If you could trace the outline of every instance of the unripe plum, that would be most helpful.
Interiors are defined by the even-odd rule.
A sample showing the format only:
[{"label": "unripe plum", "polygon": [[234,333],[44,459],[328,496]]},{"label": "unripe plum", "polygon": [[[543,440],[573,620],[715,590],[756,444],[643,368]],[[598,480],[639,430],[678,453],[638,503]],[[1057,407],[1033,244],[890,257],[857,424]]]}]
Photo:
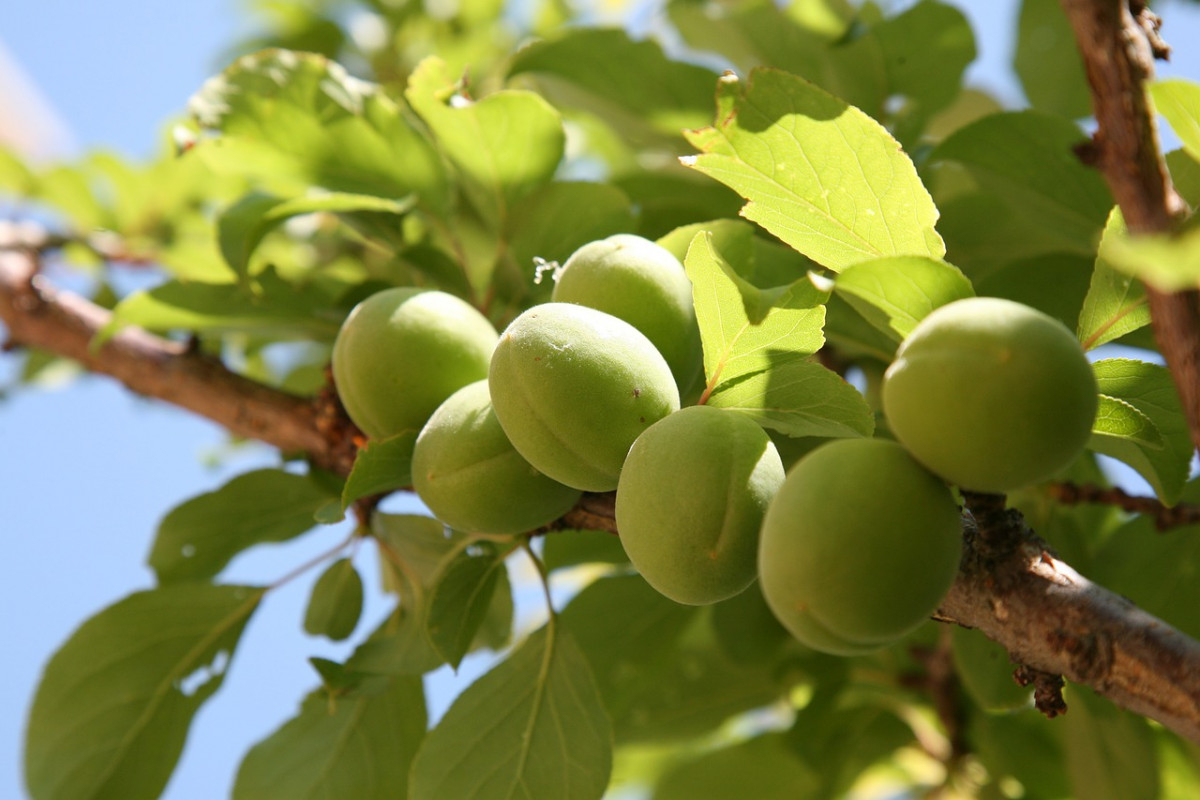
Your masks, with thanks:
[{"label": "unripe plum", "polygon": [[680,603],[692,605],[710,604],[734,596],[748,587],[756,577],[759,532],[765,510],[785,476],[775,445],[757,423],[742,414],[706,406],[691,406],[668,416],[652,425],[633,443],[620,476],[615,511],[621,542],[632,564],[657,591]]},{"label": "unripe plum", "polygon": [[440,405],[422,430],[416,442],[412,462],[413,484],[417,494],[438,519],[454,529],[471,533],[512,534],[533,530],[563,515],[579,500],[581,493],[550,479],[531,466],[511,445],[493,411],[486,379],[461,388]]},{"label": "unripe plum", "polygon": [[551,300],[579,304],[607,312],[630,323],[650,339],[667,361],[681,390],[686,390],[699,375],[702,364],[700,337],[694,311],[691,283],[682,264],[671,252],[652,241],[633,234],[619,234],[583,245],[569,257],[557,275]]},{"label": "unripe plum", "polygon": [[541,472],[560,482],[583,491],[609,491],[617,487],[619,473],[632,443],[647,427],[680,407],[679,393],[667,363],[649,340],[633,326],[605,312],[569,303],[547,303],[527,309],[505,329],[492,357],[488,380],[496,417],[516,449]]},{"label": "unripe plum", "polygon": [[923,319],[903,342],[885,376],[882,393],[885,416],[894,435],[921,463],[948,481],[968,490],[1001,493],[1049,478],[1077,458],[1090,436],[1098,404],[1098,387],[1091,368],[1075,336],[1057,320],[1029,306],[999,298],[969,298],[940,307]]},{"label": "unripe plum", "polygon": [[799,641],[817,650],[842,655],[857,655],[888,645],[915,628],[933,612],[954,581],[961,553],[961,521],[956,501],[946,484],[918,464],[898,443],[876,439],[852,439],[827,443],[801,459],[790,471],[768,509],[763,523],[758,560],[762,591],[773,612]]},{"label": "unripe plum", "polygon": [[470,304],[445,292],[409,287],[397,287],[376,293],[358,304],[344,321],[333,347],[332,366],[338,394],[349,416],[371,438],[384,438],[407,430],[418,431],[433,412],[453,391],[485,377],[498,335],[491,323]]}]

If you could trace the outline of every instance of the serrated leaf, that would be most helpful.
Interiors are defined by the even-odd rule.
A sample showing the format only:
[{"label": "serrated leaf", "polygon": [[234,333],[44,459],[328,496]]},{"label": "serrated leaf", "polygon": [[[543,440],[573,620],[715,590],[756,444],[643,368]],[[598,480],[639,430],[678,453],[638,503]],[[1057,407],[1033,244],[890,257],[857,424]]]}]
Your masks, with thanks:
[{"label": "serrated leaf", "polygon": [[1176,504],[1189,473],[1192,450],[1190,434],[1170,372],[1163,366],[1127,359],[1110,359],[1095,362],[1092,366],[1097,379],[1100,393],[1127,403],[1147,418],[1157,430],[1162,446],[1147,446],[1134,439],[1096,437],[1088,443],[1091,449],[1122,461],[1132,467],[1150,483],[1161,501],[1168,505]]},{"label": "serrated leaf", "polygon": [[186,501],[169,512],[160,523],[148,560],[160,584],[209,579],[218,574],[233,557],[244,550],[260,543],[287,541],[315,527],[314,514],[331,499],[330,491],[311,477],[272,469],[261,469],[238,476],[219,488]]},{"label": "serrated leaf", "polygon": [[1008,215],[1051,243],[1041,245],[1041,252],[1056,249],[1093,255],[1096,240],[1114,202],[1099,172],[1081,163],[1073,148],[1087,140],[1082,130],[1066,119],[1032,111],[991,114],[954,132],[931,152],[929,162],[954,161],[966,168],[996,207],[989,213]]},{"label": "serrated leaf", "polygon": [[251,258],[264,237],[274,228],[292,217],[319,212],[333,213],[370,212],[401,216],[415,205],[415,198],[411,196],[403,200],[396,200],[369,195],[336,192],[332,193],[318,193],[292,198],[286,198],[260,193],[246,195],[224,210],[217,218],[217,234],[221,252],[227,264],[241,277],[248,275]]},{"label": "serrated leaf", "polygon": [[492,604],[501,573],[505,569],[504,560],[493,543],[481,540],[468,546],[443,568],[433,588],[426,623],[431,643],[446,662],[456,669],[470,647]]},{"label": "serrated leaf", "polygon": [[385,493],[411,485],[411,459],[418,431],[405,431],[387,438],[368,440],[367,445],[358,451],[353,466],[344,486],[341,500],[342,508],[347,508],[358,499],[372,495]]},{"label": "serrated leaf", "polygon": [[1159,774],[1153,733],[1146,719],[1115,707],[1108,700],[1095,696],[1089,688],[1072,687],[1067,696],[1069,713],[1064,716],[1064,746],[1067,770],[1075,797],[1097,800],[1154,800],[1159,797]]},{"label": "serrated leaf", "polygon": [[335,641],[345,640],[354,632],[361,614],[363,605],[363,585],[361,577],[350,559],[343,558],[335,561],[325,570],[314,584],[304,618],[304,629],[308,634],[324,636]]},{"label": "serrated leaf", "polygon": [[705,375],[710,390],[741,376],[806,358],[820,348],[824,341],[821,329],[824,319],[823,303],[829,294],[819,290],[807,279],[802,279],[776,293],[765,293],[742,279],[721,253],[716,251],[712,234],[705,232],[694,237],[684,262],[693,290],[694,303],[703,346]]},{"label": "serrated leaf", "polygon": [[272,49],[241,57],[220,74],[208,80],[189,102],[188,110],[201,128],[221,135],[199,141],[193,149],[216,170],[260,178],[278,193],[299,194],[311,187],[396,199],[414,194],[425,208],[443,208],[449,196],[443,165],[435,149],[378,86],[353,77],[341,66],[318,54]]},{"label": "serrated leaf", "polygon": [[835,281],[835,290],[871,324],[897,342],[902,341],[924,317],[934,309],[953,301],[974,296],[972,284],[957,268],[940,260],[913,256],[878,259],[853,265],[838,275]]},{"label": "serrated leaf", "polygon": [[741,213],[816,262],[837,271],[859,261],[890,255],[927,255],[940,259],[946,248],[934,228],[938,214],[909,157],[882,126],[862,112],[800,78],[776,70],[757,69],[745,85],[729,75],[720,80],[716,126],[688,134],[689,141],[703,153],[685,160],[687,164],[733,188],[749,201]]},{"label": "serrated leaf", "polygon": [[1022,0],[1017,27],[1017,37],[1013,66],[1031,106],[1041,111],[1076,119],[1092,114],[1091,94],[1074,34],[1066,15],[1057,0]]},{"label": "serrated leaf", "polygon": [[451,76],[445,62],[433,56],[422,61],[410,75],[405,97],[430,129],[439,147],[464,179],[464,186],[473,203],[483,216],[499,227],[509,217],[520,198],[552,178],[565,149],[565,136],[560,115],[550,104],[533,92],[503,89],[475,101],[466,96]]},{"label": "serrated leaf", "polygon": [[847,437],[870,436],[874,430],[874,415],[862,394],[840,376],[820,364],[806,361],[791,361],[722,383],[707,398],[708,405],[743,412],[763,426],[790,436]]},{"label": "serrated leaf", "polygon": [[325,689],[314,691],[305,698],[297,715],[249,750],[239,767],[233,790],[233,800],[317,800],[321,798],[353,798],[357,800],[402,800],[406,798],[410,764],[424,736],[426,725],[426,711],[422,684],[419,678],[398,677],[372,680],[359,690],[331,697]]},{"label": "serrated leaf", "polygon": [[1151,97],[1158,112],[1167,119],[1172,129],[1181,142],[1185,151],[1194,159],[1200,160],[1200,85],[1195,82],[1182,79],[1166,79],[1153,82],[1148,87]]},{"label": "serrated leaf", "polygon": [[1092,449],[1105,446],[1100,442],[1107,439],[1119,443],[1130,444],[1144,450],[1162,450],[1165,442],[1153,421],[1131,404],[1119,399],[1100,394],[1098,410],[1092,430]]},{"label": "serrated leaf", "polygon": [[1144,289],[1141,283],[1129,275],[1113,268],[1107,256],[1112,240],[1126,234],[1124,221],[1119,208],[1113,208],[1101,239],[1089,288],[1079,317],[1077,335],[1086,351],[1112,341],[1150,324],[1150,313]]},{"label": "serrated leaf", "polygon": [[520,49],[512,59],[509,75],[531,72],[553,76],[616,106],[624,113],[651,125],[660,132],[675,136],[681,129],[703,125],[711,111],[712,91],[718,75],[708,69],[668,58],[657,43],[649,40],[635,41],[624,30],[580,27],[565,29],[553,38],[536,42]]},{"label": "serrated leaf", "polygon": [[425,740],[413,764],[409,795],[415,800],[516,800],[543,800],[599,800],[607,787],[612,761],[612,731],[587,662],[560,621],[553,630],[539,629],[506,659],[462,693]]},{"label": "serrated leaf", "polygon": [[78,628],[47,663],[30,712],[25,744],[24,767],[26,784],[34,800],[87,800],[91,798],[151,799],[159,796],[174,769],[196,710],[220,687],[246,622],[256,609],[264,590],[254,587],[212,585],[194,582],[137,592],[98,613]]}]

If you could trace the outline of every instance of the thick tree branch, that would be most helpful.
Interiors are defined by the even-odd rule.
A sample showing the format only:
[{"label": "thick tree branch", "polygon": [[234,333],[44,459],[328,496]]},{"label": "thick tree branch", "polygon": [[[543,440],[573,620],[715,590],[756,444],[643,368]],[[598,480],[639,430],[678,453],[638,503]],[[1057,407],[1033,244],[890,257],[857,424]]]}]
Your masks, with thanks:
[{"label": "thick tree branch", "polygon": [[1006,647],[1015,660],[1040,672],[1058,675],[1091,688],[1126,708],[1156,720],[1190,740],[1200,742],[1200,644],[1112,592],[1087,580],[1050,553],[1046,544],[1029,529],[1018,512],[1004,508],[1002,496],[972,496],[969,500],[974,516],[965,527],[965,545],[959,575],[937,614],[938,618],[977,629]]},{"label": "thick tree branch", "polygon": [[215,422],[236,435],[263,441],[287,453],[306,454],[319,467],[347,475],[355,453],[351,430],[335,430],[340,423],[320,404],[267,387],[233,373],[217,360],[193,351],[183,345],[132,327],[122,330],[99,348],[92,349],[93,336],[109,322],[111,313],[72,293],[57,291],[38,275],[36,257],[32,252],[16,249],[0,250],[0,317],[7,329],[8,344],[36,347],[79,362],[86,370],[114,377],[132,391],[179,406]]},{"label": "thick tree branch", "polygon": [[[1160,152],[1155,115],[1145,91],[1145,82],[1153,77],[1155,56],[1164,57],[1167,49],[1158,35],[1158,19],[1137,0],[1061,0],[1078,42],[1091,88],[1097,129],[1085,158],[1101,169],[1131,233],[1168,233],[1186,213],[1186,206],[1174,190]],[[1195,446],[1200,447],[1200,290],[1166,293],[1146,287],[1156,339],[1178,388]]]},{"label": "thick tree branch", "polygon": [[[1200,743],[1200,645],[1110,592],[1091,583],[1048,554],[1043,543],[1001,504],[1000,519],[967,525],[961,572],[937,614],[939,619],[982,630],[1028,667],[1086,684],[1124,706],[1157,720]],[[21,250],[0,250],[0,314],[12,343],[42,348],[79,361],[87,369],[114,377],[135,392],[189,409],[240,435],[255,438],[289,452],[306,454],[313,462],[342,475],[348,474],[355,452],[352,432],[336,428],[318,404],[254,383],[186,347],[134,328],[126,329],[94,352],[89,348],[93,335],[109,321],[109,313],[77,295],[55,291],[37,276],[34,256]],[[617,533],[612,492],[585,495],[577,507],[548,529],[585,528]]]}]

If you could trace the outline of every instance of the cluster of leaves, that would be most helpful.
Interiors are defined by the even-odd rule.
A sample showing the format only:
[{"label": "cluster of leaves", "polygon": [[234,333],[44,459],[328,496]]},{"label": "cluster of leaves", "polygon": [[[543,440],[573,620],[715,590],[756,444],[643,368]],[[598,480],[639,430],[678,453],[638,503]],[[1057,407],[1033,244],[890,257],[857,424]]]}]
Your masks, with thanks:
[{"label": "cluster of leaves", "polygon": [[[620,231],[656,238],[686,262],[704,342],[705,402],[751,415],[793,455],[826,437],[872,436],[880,422],[870,392],[901,339],[934,307],[975,293],[1016,298],[1066,322],[1089,350],[1113,343],[1152,350],[1141,279],[1163,287],[1195,284],[1200,265],[1194,225],[1172,239],[1128,239],[1101,177],[1074,159],[1087,92],[1079,66],[1043,41],[1070,35],[1048,0],[1023,2],[1016,64],[1035,109],[1011,113],[962,81],[976,50],[968,21],[950,5],[925,0],[892,17],[870,3],[669,0],[669,28],[695,58],[683,61],[619,28],[567,26],[568,6],[550,1],[516,13],[497,0],[465,0],[440,12],[375,0],[368,3],[273,4],[277,30],[196,92],[169,156],[139,167],[105,155],[40,172],[0,157],[0,186],[54,213],[67,243],[62,255],[94,277],[93,298],[114,310],[105,338],[127,324],[190,338],[240,373],[293,394],[316,395],[337,327],[356,301],[387,285],[432,285],[468,299],[499,325],[549,293],[532,280],[535,262],[562,260],[581,244]],[[616,538],[587,530],[497,539],[447,532],[430,517],[376,513],[331,557],[304,618],[308,633],[358,641],[345,663],[312,659],[321,683],[287,722],[245,756],[234,797],[598,798],[610,784],[652,785],[654,798],[838,797],[865,780],[906,787],[944,780],[979,796],[1154,798],[1167,789],[1183,797],[1200,782],[1200,756],[1150,724],[1074,690],[1067,723],[1050,728],[1028,708],[1028,695],[997,690],[1011,666],[988,642],[926,626],[902,645],[850,661],[814,654],[788,639],[754,590],[705,610],[672,604],[631,572]],[[87,620],[48,664],[29,719],[25,773],[34,798],[156,797],[172,772],[194,713],[220,686],[244,627],[270,588],[216,583],[229,560],[256,544],[289,540],[342,517],[358,499],[407,487],[412,434],[368,444],[345,479],[294,464],[252,472],[178,506],[160,523],[149,560],[158,581]],[[1164,537],[1110,509],[1064,509],[1035,487],[1011,499],[1076,566],[1192,635],[1200,635],[1193,532]],[[1103,482],[1094,454],[1115,457],[1141,474],[1166,504],[1200,497],[1188,480],[1191,445],[1168,373],[1150,356],[1095,360],[1103,400],[1090,448],[1068,477]],[[564,607],[519,642],[428,731],[421,675],[482,648],[503,652],[514,635],[510,555],[577,589]],[[1200,85],[1173,81],[1154,86],[1154,101],[1185,144],[1168,163],[1187,200],[1200,204]],[[366,634],[359,633],[363,586],[354,557],[363,541],[374,544],[395,609]],[[950,647],[966,687],[955,720],[937,719],[928,691],[929,657]],[[164,279],[154,287],[120,295],[105,264],[156,265]],[[866,375],[866,397],[814,356],[820,351]],[[354,40],[340,23],[354,13],[369,18],[375,34]],[[540,37],[513,51],[518,35]]]}]

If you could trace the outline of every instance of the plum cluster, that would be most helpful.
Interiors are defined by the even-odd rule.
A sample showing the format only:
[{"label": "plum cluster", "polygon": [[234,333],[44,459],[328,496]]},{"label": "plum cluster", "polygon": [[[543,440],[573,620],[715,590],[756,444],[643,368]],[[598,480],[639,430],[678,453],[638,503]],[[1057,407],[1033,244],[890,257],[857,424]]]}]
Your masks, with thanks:
[{"label": "plum cluster", "polygon": [[467,303],[439,291],[405,288],[382,291],[355,307],[334,344],[333,371],[340,395],[351,418],[372,438],[419,430],[412,458],[413,488],[436,517],[452,528],[477,533],[514,534],[542,527],[572,509],[583,492],[616,491],[616,523],[629,561],[657,591],[681,604],[708,605],[740,594],[757,579],[770,610],[797,639],[815,649],[843,655],[866,653],[897,640],[928,618],[955,579],[961,550],[961,511],[952,488],[999,493],[1045,479],[1074,460],[1088,439],[1098,403],[1095,379],[1075,338],[1062,324],[1027,306],[990,297],[959,301],[932,312],[904,342],[882,381],[883,410],[894,438],[840,440],[819,446],[786,471],[776,446],[758,422],[739,412],[683,403],[702,376],[701,345],[686,271],[671,252],[638,236],[618,235],[583,246],[558,269],[551,301],[526,309],[500,333]]}]

